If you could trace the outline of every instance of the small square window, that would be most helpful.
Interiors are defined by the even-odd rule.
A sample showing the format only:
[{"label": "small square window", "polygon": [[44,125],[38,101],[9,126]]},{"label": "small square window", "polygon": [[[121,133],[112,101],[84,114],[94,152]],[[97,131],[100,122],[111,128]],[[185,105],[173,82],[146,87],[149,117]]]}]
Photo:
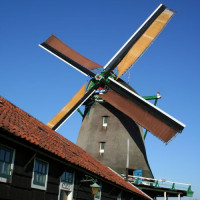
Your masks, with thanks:
[{"label": "small square window", "polygon": [[108,116],[103,116],[103,128],[106,129],[107,129],[108,121]]},{"label": "small square window", "polygon": [[105,143],[106,142],[100,142],[100,147],[99,151],[100,155],[104,153]]},{"label": "small square window", "polygon": [[73,184],[73,173],[65,171],[62,175],[61,178],[61,182],[63,182],[69,184]]},{"label": "small square window", "polygon": [[14,166],[14,163],[15,151],[16,150],[12,149],[0,144],[0,181],[3,182],[8,182],[9,178],[11,177]]},{"label": "small square window", "polygon": [[46,190],[47,181],[48,171],[48,163],[39,159],[36,158],[34,161],[33,175],[32,179],[32,183],[31,187],[39,189]]}]

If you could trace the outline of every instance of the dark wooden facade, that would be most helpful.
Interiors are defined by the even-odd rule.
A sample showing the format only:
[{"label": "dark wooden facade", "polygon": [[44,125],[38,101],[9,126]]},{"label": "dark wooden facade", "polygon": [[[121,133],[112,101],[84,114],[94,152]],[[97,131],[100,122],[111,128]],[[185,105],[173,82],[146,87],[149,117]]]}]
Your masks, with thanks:
[{"label": "dark wooden facade", "polygon": [[[73,195],[73,199],[81,200],[84,199],[94,199],[94,195],[92,194],[90,186],[92,182],[80,182],[85,176],[88,172],[87,171],[79,170],[76,166],[72,166],[70,163],[64,162],[58,158],[54,157],[47,152],[37,149],[33,146],[27,143],[21,144],[19,143],[17,138],[8,139],[0,137],[0,143],[8,147],[15,149],[15,154],[14,169],[8,183],[0,182],[0,199],[18,199],[23,200],[27,199],[32,200],[42,200],[46,199],[51,200],[58,200],[59,190],[60,178],[62,174],[65,170],[75,173],[75,178]],[[34,157],[36,157],[43,160],[49,163],[49,169],[47,185],[47,189],[43,190],[31,188],[31,184],[33,168]],[[142,199],[141,197],[133,195],[129,192],[123,190],[102,180],[97,181],[102,185],[101,199],[108,200],[117,199],[117,197],[122,191],[122,199],[131,199],[131,197],[138,199]],[[9,133],[1,132],[1,136],[6,135]],[[95,177],[95,175],[89,175]]]}]

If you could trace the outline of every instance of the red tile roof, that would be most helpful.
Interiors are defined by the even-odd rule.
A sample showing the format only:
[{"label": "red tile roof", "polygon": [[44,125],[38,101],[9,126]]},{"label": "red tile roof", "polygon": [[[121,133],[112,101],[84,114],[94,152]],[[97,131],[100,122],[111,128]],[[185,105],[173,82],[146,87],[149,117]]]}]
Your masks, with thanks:
[{"label": "red tile roof", "polygon": [[148,199],[152,199],[150,197],[134,186],[127,182],[118,175],[111,170],[89,154],[85,151],[71,142],[36,119],[30,115],[1,97],[0,98],[0,128],[5,130],[16,136],[21,138],[63,159],[71,163],[97,175],[105,179],[106,180],[116,184],[141,196]]}]

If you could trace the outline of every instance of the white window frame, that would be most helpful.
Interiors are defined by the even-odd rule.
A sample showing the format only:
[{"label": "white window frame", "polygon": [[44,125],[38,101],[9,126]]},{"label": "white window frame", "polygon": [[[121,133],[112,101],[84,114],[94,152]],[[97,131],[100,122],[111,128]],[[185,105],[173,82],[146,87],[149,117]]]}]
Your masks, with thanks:
[{"label": "white window frame", "polygon": [[13,155],[12,153],[12,159],[10,165],[11,163],[10,168],[10,173],[8,178],[2,177],[0,174],[0,182],[2,182],[6,183],[11,182],[12,174],[13,174],[14,166],[15,154],[16,150],[5,145],[1,144],[0,143],[1,146],[5,146],[4,147],[9,149],[12,150]]},{"label": "white window frame", "polygon": [[73,178],[72,176],[73,179],[71,187],[71,189],[67,189],[63,188],[63,183],[65,183],[61,181],[61,177],[60,180],[59,189],[58,200],[60,200],[61,190],[68,191],[69,193],[67,200],[72,200],[73,199],[74,187],[75,173],[73,172],[65,171],[62,173],[67,172],[72,173]]},{"label": "white window frame", "polygon": [[[35,158],[34,161],[33,170],[32,175],[31,188],[33,188],[41,190],[46,190],[47,186],[48,178],[49,164],[49,163],[41,159],[37,158]],[[47,166],[45,178],[45,185],[43,186],[39,185],[34,183],[34,178],[35,168],[34,170],[36,160],[39,160],[47,164],[46,166]]]},{"label": "white window frame", "polygon": [[[105,150],[105,142],[100,142],[99,145],[99,152],[101,154],[99,155],[104,154]],[[103,146],[102,147],[102,145],[103,145]]]},{"label": "white window frame", "polygon": [[106,129],[107,129],[108,123],[108,116],[103,116],[103,128]]}]

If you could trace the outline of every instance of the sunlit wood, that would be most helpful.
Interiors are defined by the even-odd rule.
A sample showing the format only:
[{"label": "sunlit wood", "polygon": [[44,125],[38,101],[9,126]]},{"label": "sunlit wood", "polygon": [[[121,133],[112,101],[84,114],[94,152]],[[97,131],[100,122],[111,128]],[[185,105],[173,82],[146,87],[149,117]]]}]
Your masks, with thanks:
[{"label": "sunlit wood", "polygon": [[82,87],[70,101],[62,108],[60,112],[58,112],[56,116],[50,120],[47,124],[47,126],[51,128],[52,129],[53,129],[55,125],[59,123],[65,116],[78,102],[85,94],[86,92],[85,90],[86,86],[86,82]]},{"label": "sunlit wood", "polygon": [[156,37],[162,30],[173,15],[175,13],[169,10],[170,9],[165,9],[155,20],[150,26],[144,33],[131,48],[126,55],[118,65],[117,67],[118,69],[118,78],[137,60],[148,47]]}]

